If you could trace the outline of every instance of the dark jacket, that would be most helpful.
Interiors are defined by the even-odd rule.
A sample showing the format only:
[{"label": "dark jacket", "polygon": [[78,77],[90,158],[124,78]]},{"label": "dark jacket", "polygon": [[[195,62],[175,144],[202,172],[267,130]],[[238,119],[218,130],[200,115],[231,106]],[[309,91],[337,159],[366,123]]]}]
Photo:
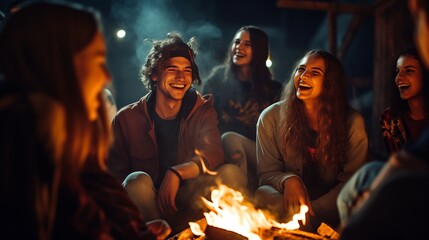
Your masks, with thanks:
[{"label": "dark jacket", "polygon": [[[215,108],[218,115],[220,132],[223,133],[230,131],[238,133],[254,141],[256,140],[256,124],[260,114],[266,107],[279,100],[281,94],[282,86],[280,82],[273,80],[266,81],[265,84],[256,90],[252,90],[251,81],[242,82],[230,74],[225,74],[225,67],[218,67],[204,83],[203,88],[203,94],[213,94],[215,101]],[[259,92],[259,96],[255,95]]]},{"label": "dark jacket", "polygon": [[[157,157],[157,150],[156,137],[154,123],[149,114],[148,109],[148,99],[153,95],[151,91],[137,102],[127,105],[120,110],[112,122],[112,126],[115,140],[107,163],[109,170],[122,182],[127,176],[127,175],[135,171],[143,171],[149,174],[155,183],[158,179],[159,165]],[[202,96],[194,90],[190,89],[192,95],[195,95],[196,100],[193,106],[190,106],[190,112],[181,118],[178,143],[178,157],[175,161],[176,165],[191,161],[199,161],[194,150],[198,150],[203,159],[205,164],[209,169],[214,170],[224,162],[224,158],[219,131],[217,125],[218,124],[217,115],[213,106],[213,98],[209,95]],[[184,99],[181,107],[189,107],[189,103]]]}]

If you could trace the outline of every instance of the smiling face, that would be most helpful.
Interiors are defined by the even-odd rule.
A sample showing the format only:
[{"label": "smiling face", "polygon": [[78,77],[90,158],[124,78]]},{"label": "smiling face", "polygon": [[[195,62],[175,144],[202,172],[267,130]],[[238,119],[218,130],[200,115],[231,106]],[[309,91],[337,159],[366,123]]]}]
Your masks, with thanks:
[{"label": "smiling face", "polygon": [[232,59],[233,63],[239,66],[246,66],[250,65],[252,57],[252,51],[250,35],[248,31],[242,30],[235,35],[234,40],[234,41],[231,47],[232,54]]},{"label": "smiling face", "polygon": [[165,69],[161,70],[159,74],[153,77],[153,79],[156,83],[157,98],[161,98],[165,101],[181,101],[187,91],[191,87],[192,81],[192,69],[190,61],[184,57],[174,57],[169,60],[167,65]]},{"label": "smiling face", "polygon": [[98,115],[98,108],[100,107],[99,96],[105,85],[111,81],[111,76],[106,67],[106,49],[104,39],[101,33],[97,32],[90,44],[74,56],[74,62],[76,75],[80,83],[83,98],[89,118],[92,121],[97,119]]},{"label": "smiling face", "polygon": [[325,64],[325,60],[321,57],[313,55],[307,55],[299,62],[298,66],[295,71],[294,78],[294,82],[296,93],[297,98],[304,101],[317,99],[320,95],[323,89],[323,84],[326,68]]},{"label": "smiling face", "polygon": [[422,91],[423,83],[422,68],[418,60],[412,56],[407,55],[403,55],[398,58],[396,67],[397,73],[395,80],[395,84],[396,84],[400,93],[401,99],[405,100],[409,100],[422,95]]}]

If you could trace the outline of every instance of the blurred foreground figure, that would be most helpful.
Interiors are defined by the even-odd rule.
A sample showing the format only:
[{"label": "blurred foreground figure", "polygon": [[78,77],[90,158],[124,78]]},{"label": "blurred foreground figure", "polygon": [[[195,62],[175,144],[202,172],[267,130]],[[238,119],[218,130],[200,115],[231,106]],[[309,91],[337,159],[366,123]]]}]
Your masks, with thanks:
[{"label": "blurred foreground figure", "polygon": [[[427,227],[429,224],[429,209],[428,205],[429,197],[429,191],[427,190],[429,186],[429,127],[426,127],[419,140],[414,144],[405,146],[404,149],[392,155],[371,184],[369,190],[360,196],[351,212],[350,216],[346,223],[341,235],[341,239],[421,239],[427,235]],[[429,4],[427,0],[409,0],[410,13],[415,17],[415,41],[426,69],[429,69]]]},{"label": "blurred foreground figure", "polygon": [[[391,154],[396,153],[406,145],[412,144],[419,139],[429,122],[429,85],[429,72],[425,70],[424,65],[416,49],[412,47],[401,52],[396,59],[395,77],[392,81],[393,89],[392,87],[393,95],[390,107],[386,108],[381,115],[380,121],[380,125],[385,143],[386,151]],[[337,200],[342,226],[347,221],[349,214],[358,198],[368,189],[384,165],[383,161],[374,161],[367,164],[359,170],[346,184],[340,193]]]},{"label": "blurred foreground figure", "polygon": [[110,123],[107,118],[103,97],[103,87],[111,81],[111,77],[106,68],[106,49],[100,26],[98,13],[90,9],[68,3],[39,2],[20,6],[20,10],[8,16],[0,36],[0,69],[2,76],[0,83],[0,172],[1,180],[0,189],[2,196],[0,203],[4,208],[2,214],[8,219],[2,226],[2,234],[18,239],[138,239],[165,238],[170,232],[169,226],[163,221],[145,222],[117,180],[106,171],[105,162],[111,140],[109,129]]}]

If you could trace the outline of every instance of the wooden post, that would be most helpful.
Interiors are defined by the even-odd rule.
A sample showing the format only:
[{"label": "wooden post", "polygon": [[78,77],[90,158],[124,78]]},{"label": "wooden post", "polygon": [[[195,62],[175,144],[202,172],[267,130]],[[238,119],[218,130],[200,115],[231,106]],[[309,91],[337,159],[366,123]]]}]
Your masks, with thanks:
[{"label": "wooden post", "polygon": [[337,34],[337,24],[336,19],[337,21],[336,14],[337,16],[336,11],[334,6],[333,8],[328,11],[328,30],[329,48],[330,52],[335,56],[337,55],[337,38],[336,40]]}]

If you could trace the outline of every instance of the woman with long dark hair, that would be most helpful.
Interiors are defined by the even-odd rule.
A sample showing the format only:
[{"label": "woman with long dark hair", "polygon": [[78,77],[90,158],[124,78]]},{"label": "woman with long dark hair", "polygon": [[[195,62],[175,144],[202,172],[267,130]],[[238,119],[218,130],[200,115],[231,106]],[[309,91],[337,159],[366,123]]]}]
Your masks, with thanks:
[{"label": "woman with long dark hair", "polygon": [[256,127],[257,120],[261,112],[267,107],[278,100],[280,96],[282,87],[281,83],[274,80],[270,70],[266,65],[266,62],[269,57],[269,48],[268,35],[261,28],[254,26],[244,26],[238,29],[227,51],[225,60],[223,64],[214,68],[210,75],[203,85],[203,94],[212,93],[215,100],[215,106],[218,116],[220,129],[226,157],[226,161],[238,165],[244,173],[248,175],[248,188],[253,191],[257,184],[256,175],[256,155],[255,151]]},{"label": "woman with long dark hair", "polygon": [[[389,156],[396,154],[406,146],[411,146],[420,138],[424,131],[428,127],[429,119],[429,73],[425,68],[422,60],[415,47],[408,47],[396,56],[392,82],[392,93],[390,106],[385,109],[381,114],[380,121],[380,126],[385,145],[386,151]],[[367,164],[360,169],[356,173],[345,186],[338,198],[338,204],[341,221],[343,226],[348,221],[350,213],[356,208],[356,203],[367,197],[372,184],[379,175],[385,165],[385,161],[378,160]],[[409,166],[413,165],[410,160]]]},{"label": "woman with long dark hair", "polygon": [[10,15],[4,25],[0,37],[0,70],[2,77],[0,84],[0,163],[1,185],[3,214],[9,218],[3,233],[21,239],[145,239],[155,235],[163,236],[162,229],[168,229],[168,225],[164,225],[162,221],[146,225],[138,211],[114,177],[107,172],[105,161],[111,141],[110,128],[103,97],[103,87],[111,81],[111,77],[106,67],[106,50],[98,13],[80,5],[49,1],[23,4],[17,12]]},{"label": "woman with long dark hair", "polygon": [[363,117],[348,105],[344,87],[345,76],[340,61],[330,53],[320,50],[313,50],[308,52],[297,63],[282,96],[282,100],[272,105],[262,112],[258,122],[257,139],[258,176],[260,185],[255,194],[257,204],[279,214],[279,219],[284,220],[299,211],[301,205],[308,205],[312,217],[312,225],[316,228],[321,221],[336,226],[338,222],[338,212],[336,206],[336,198],[342,186],[348,179],[366,160],[368,144]]},{"label": "woman with long dark hair", "polygon": [[386,108],[381,115],[381,120],[380,125],[387,152],[390,154],[397,151],[402,148],[405,143],[409,144],[418,139],[429,121],[429,72],[425,69],[420,57],[415,47],[411,47],[406,49],[398,55],[395,66],[395,76],[392,82],[392,97],[390,107]]}]

